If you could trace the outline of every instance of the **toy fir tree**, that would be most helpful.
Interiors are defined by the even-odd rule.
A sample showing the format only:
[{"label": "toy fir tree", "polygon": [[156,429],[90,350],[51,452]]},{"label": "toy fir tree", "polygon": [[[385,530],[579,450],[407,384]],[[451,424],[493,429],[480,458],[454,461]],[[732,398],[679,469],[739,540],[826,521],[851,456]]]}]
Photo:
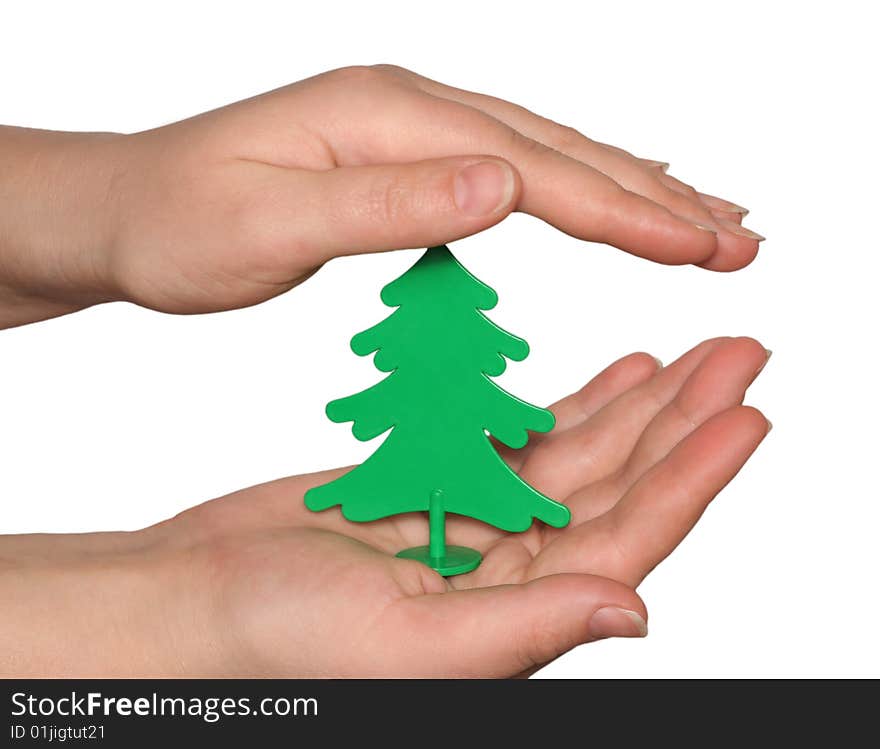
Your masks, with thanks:
[{"label": "toy fir tree", "polygon": [[569,523],[570,510],[527,485],[497,454],[488,435],[513,448],[524,447],[529,431],[547,432],[555,425],[552,413],[519,400],[488,379],[505,371],[506,359],[521,361],[528,355],[528,343],[494,325],[481,311],[495,307],[497,294],[469,273],[444,246],[430,248],[413,267],[382,290],[382,302],[397,309],[381,323],[353,337],[350,348],[361,357],[376,352],[374,366],[390,375],[366,391],[328,403],[326,413],[333,422],[353,422],[353,435],[364,442],[392,430],[377,450],[361,465],[335,480],[306,492],[306,506],[315,512],[339,504],[347,520],[368,521],[411,511],[429,511],[429,545],[401,551],[397,556],[421,560],[445,576],[474,570],[482,558],[476,550],[445,544],[445,512],[468,515],[507,531],[524,531],[535,517],[557,528]]}]

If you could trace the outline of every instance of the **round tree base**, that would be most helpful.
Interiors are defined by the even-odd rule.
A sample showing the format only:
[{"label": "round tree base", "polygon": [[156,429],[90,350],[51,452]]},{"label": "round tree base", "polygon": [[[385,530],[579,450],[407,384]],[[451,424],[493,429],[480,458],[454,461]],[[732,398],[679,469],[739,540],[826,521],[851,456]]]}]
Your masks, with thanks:
[{"label": "round tree base", "polygon": [[444,577],[462,574],[473,570],[478,567],[482,559],[481,553],[468,547],[448,545],[444,557],[431,557],[429,546],[421,546],[405,549],[397,553],[395,557],[415,560],[421,562],[430,567]]}]

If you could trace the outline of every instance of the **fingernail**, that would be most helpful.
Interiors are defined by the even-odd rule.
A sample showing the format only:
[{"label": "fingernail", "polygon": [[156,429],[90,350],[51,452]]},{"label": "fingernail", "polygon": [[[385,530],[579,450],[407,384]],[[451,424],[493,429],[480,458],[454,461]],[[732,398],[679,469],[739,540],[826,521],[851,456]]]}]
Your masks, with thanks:
[{"label": "fingernail", "polygon": [[765,349],[766,355],[765,359],[757,370],[756,372],[756,376],[764,369],[771,356],[773,352],[769,349]]},{"label": "fingernail", "polygon": [[601,608],[594,613],[589,622],[589,634],[596,639],[612,637],[643,637],[647,635],[647,625],[644,619],[635,611],[610,606]]},{"label": "fingernail", "polygon": [[713,234],[717,235],[717,229],[713,227],[704,224],[698,223],[693,223],[693,226],[704,231],[710,232]]},{"label": "fingernail", "polygon": [[747,228],[740,225],[735,222],[719,218],[717,220],[719,224],[724,230],[734,234],[758,241],[758,242],[765,241],[765,237]]},{"label": "fingernail", "polygon": [[646,159],[644,162],[648,168],[656,168],[660,169],[663,173],[667,172],[670,166],[671,165],[667,162]]},{"label": "fingernail", "polygon": [[700,200],[709,207],[724,212],[740,214],[744,216],[750,213],[748,209],[732,202],[704,193],[697,193]]},{"label": "fingernail", "polygon": [[657,357],[655,356],[651,358],[653,358],[657,365],[658,369],[663,368],[664,366],[663,362]]},{"label": "fingernail", "polygon": [[773,425],[771,421],[768,418],[767,421],[767,433],[768,433],[773,429]]},{"label": "fingernail", "polygon": [[466,166],[456,176],[454,182],[454,201],[460,212],[470,216],[485,216],[493,213],[509,204],[513,194],[515,182],[512,168],[504,162],[496,161],[485,161]]}]

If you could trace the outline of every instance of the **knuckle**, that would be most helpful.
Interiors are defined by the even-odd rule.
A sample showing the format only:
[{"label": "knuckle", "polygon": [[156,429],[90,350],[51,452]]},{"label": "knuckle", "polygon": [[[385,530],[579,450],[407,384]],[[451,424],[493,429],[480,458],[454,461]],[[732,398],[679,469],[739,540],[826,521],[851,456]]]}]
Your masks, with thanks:
[{"label": "knuckle", "polygon": [[387,73],[379,69],[379,66],[363,65],[353,65],[334,70],[327,74],[334,81],[342,85],[365,86],[370,86],[379,84],[387,79]]},{"label": "knuckle", "polygon": [[394,76],[407,78],[413,74],[412,71],[397,65],[389,63],[379,63],[374,65],[370,66],[371,69],[385,75],[394,75]]},{"label": "knuckle", "polygon": [[554,149],[565,153],[569,153],[583,146],[586,137],[576,129],[570,126],[560,124],[556,127],[554,136],[550,144]]},{"label": "knuckle", "polygon": [[438,97],[432,97],[430,104],[432,114],[453,132],[466,137],[472,137],[476,134],[492,133],[493,124],[486,114],[478,110],[458,102]]},{"label": "knuckle", "polygon": [[598,210],[602,212],[609,217],[615,217],[623,210],[632,210],[634,215],[638,215],[639,208],[637,195],[613,180],[609,180],[607,184],[603,185],[601,194],[593,198]]},{"label": "knuckle", "polygon": [[634,552],[627,543],[627,536],[623,533],[621,513],[612,511],[603,516],[598,528],[596,548],[601,549],[599,563],[612,574],[608,576],[613,579],[624,580],[627,576],[625,570],[632,567],[633,563],[639,561],[643,556],[638,549]]},{"label": "knuckle", "polygon": [[686,216],[693,214],[707,219],[711,219],[710,212],[700,203],[695,201],[688,195],[683,194],[667,188],[666,187],[664,195],[664,202],[667,207],[675,213]]},{"label": "knuckle", "polygon": [[542,157],[552,153],[556,150],[550,146],[539,141],[526,136],[515,130],[511,130],[509,134],[509,138],[512,151],[521,153],[529,156]]},{"label": "knuckle", "polygon": [[376,180],[369,192],[368,204],[374,218],[386,226],[392,226],[405,214],[409,196],[409,191],[405,181],[400,175],[390,175]]},{"label": "knuckle", "polygon": [[545,664],[559,656],[565,649],[563,644],[566,638],[562,625],[551,617],[544,617],[525,629],[521,634],[517,647],[518,659],[522,664],[524,668]]},{"label": "knuckle", "polygon": [[679,187],[678,194],[682,195],[688,200],[692,202],[695,201],[699,201],[699,196],[697,190],[690,185],[686,185],[682,183]]},{"label": "knuckle", "polygon": [[700,424],[700,415],[690,403],[686,403],[681,397],[677,397],[670,405],[671,410],[688,434],[696,429]]},{"label": "knuckle", "polygon": [[692,198],[698,198],[698,191],[691,185],[682,181],[678,180],[676,183],[679,188],[682,192]]}]

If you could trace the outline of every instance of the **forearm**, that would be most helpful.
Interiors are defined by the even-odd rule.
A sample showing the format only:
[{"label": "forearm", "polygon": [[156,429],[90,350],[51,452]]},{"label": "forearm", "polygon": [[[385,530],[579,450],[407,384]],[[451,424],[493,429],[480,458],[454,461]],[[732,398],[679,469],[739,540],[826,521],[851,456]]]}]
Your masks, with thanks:
[{"label": "forearm", "polygon": [[139,534],[106,534],[0,536],[0,600],[4,601],[0,623],[0,677],[99,677],[141,675],[169,676],[182,673],[186,665],[183,651],[192,656],[193,648],[183,649],[177,593],[179,582],[169,573],[162,554],[154,552]]},{"label": "forearm", "polygon": [[110,281],[110,260],[117,217],[114,184],[121,168],[118,143],[124,136],[100,133],[67,133],[0,126],[0,329],[67,313],[114,298]]}]

